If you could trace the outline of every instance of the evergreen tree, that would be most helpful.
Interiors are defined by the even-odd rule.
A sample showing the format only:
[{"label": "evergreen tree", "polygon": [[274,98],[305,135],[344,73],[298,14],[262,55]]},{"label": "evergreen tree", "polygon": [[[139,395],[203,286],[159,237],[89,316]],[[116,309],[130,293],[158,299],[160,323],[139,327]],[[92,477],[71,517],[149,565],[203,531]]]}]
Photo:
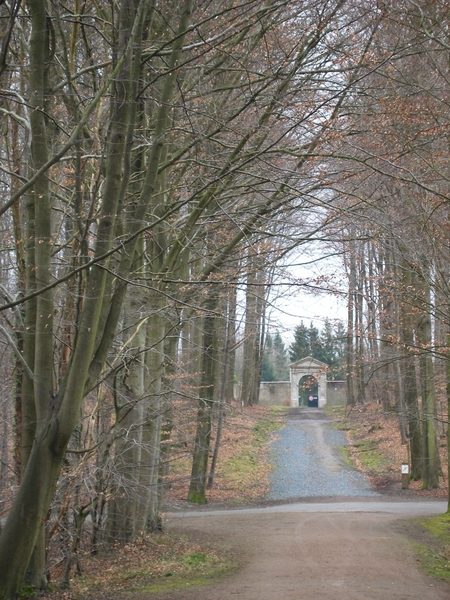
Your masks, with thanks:
[{"label": "evergreen tree", "polygon": [[321,333],[322,356],[321,360],[327,364],[330,368],[329,375],[329,379],[341,379],[345,377],[345,372],[343,366],[343,361],[346,335],[343,323],[339,321],[333,326],[327,318],[325,321],[324,328]]},{"label": "evergreen tree", "polygon": [[339,379],[344,380],[346,375],[344,365],[345,359],[345,351],[347,334],[345,326],[342,321],[337,321],[334,330],[335,356],[335,362],[333,368],[333,379]]},{"label": "evergreen tree", "polygon": [[336,360],[337,356],[337,349],[336,340],[332,325],[328,319],[325,320],[324,328],[321,333],[321,337],[323,352],[324,359],[323,361],[330,366],[334,364]]},{"label": "evergreen tree", "polygon": [[272,336],[268,333],[266,337],[266,341],[263,355],[261,371],[261,381],[269,382],[275,381],[274,367],[273,360],[273,348],[274,348]]},{"label": "evergreen tree", "polygon": [[274,361],[274,369],[275,373],[276,381],[285,381],[289,380],[289,372],[288,357],[286,348],[279,332],[276,332],[273,339]]},{"label": "evergreen tree", "polygon": [[289,355],[292,362],[300,360],[309,356],[328,365],[330,369],[329,374],[329,379],[342,379],[345,375],[343,365],[346,335],[344,326],[341,321],[337,321],[334,327],[328,319],[325,319],[324,329],[320,331],[311,323],[309,328],[306,327],[303,321],[294,329],[294,340],[289,349]]},{"label": "evergreen tree", "polygon": [[309,356],[326,363],[325,358],[324,349],[322,343],[321,337],[318,330],[311,321],[308,332],[309,342]]},{"label": "evergreen tree", "polygon": [[294,331],[294,340],[289,349],[289,354],[291,362],[295,362],[303,358],[307,357],[310,353],[310,344],[309,331],[302,320],[299,325],[297,325]]},{"label": "evergreen tree", "polygon": [[269,382],[274,381],[285,381],[289,380],[289,369],[287,352],[280,334],[277,331],[273,336],[269,334],[267,335],[262,364],[261,381]]}]

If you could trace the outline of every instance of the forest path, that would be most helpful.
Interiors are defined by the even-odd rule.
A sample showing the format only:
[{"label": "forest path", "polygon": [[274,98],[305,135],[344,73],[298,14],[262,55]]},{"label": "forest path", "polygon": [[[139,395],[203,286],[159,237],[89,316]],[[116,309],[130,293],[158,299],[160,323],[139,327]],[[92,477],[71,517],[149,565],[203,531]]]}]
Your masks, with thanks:
[{"label": "forest path", "polygon": [[284,427],[277,432],[276,438],[271,445],[271,457],[276,466],[270,476],[271,484],[268,500],[291,500],[296,498],[339,497],[379,496],[371,487],[364,475],[345,462],[341,449],[348,444],[343,432],[333,428],[334,424],[322,409],[305,407],[290,408]]},{"label": "forest path", "polygon": [[[185,532],[194,538],[217,540],[236,554],[240,567],[235,573],[200,588],[176,590],[148,596],[152,600],[227,600],[231,598],[244,600],[369,600],[449,600],[450,586],[427,575],[420,570],[411,540],[420,531],[410,523],[413,516],[441,514],[446,511],[446,503],[441,501],[387,501],[378,495],[350,499],[336,491],[333,499],[318,499],[319,491],[327,489],[318,481],[310,483],[311,497],[297,503],[283,504],[270,503],[264,508],[249,508],[237,510],[211,510],[206,507],[169,516],[168,527]],[[304,492],[306,474],[294,462],[317,452],[310,472],[330,479],[338,472],[347,470],[336,448],[340,441],[327,433],[330,427],[322,411],[309,409],[292,411],[289,419],[306,421],[303,427],[287,429],[279,439],[282,450],[277,470],[286,469],[281,486],[301,474]],[[292,445],[287,443],[293,435],[297,437]],[[297,457],[294,448],[304,448]],[[311,444],[313,439],[321,443]],[[358,487],[359,494],[365,488]]]},{"label": "forest path", "polygon": [[[182,531],[201,539],[205,536],[218,540],[236,553],[241,566],[238,571],[201,588],[179,590],[151,596],[152,600],[224,600],[231,598],[242,600],[305,600],[312,597],[323,600],[449,600],[450,586],[423,573],[419,568],[410,537],[413,529],[403,510],[409,513],[434,514],[446,509],[443,502],[402,503],[372,502],[352,506],[352,502],[339,503],[339,511],[346,505],[353,512],[337,512],[334,503],[316,505],[318,512],[302,511],[302,505],[289,505],[281,507],[284,512],[266,511],[262,509],[191,515],[187,512],[184,516],[171,519],[171,524],[178,532]],[[370,511],[375,510],[377,503],[380,512],[361,512],[365,504]]]}]

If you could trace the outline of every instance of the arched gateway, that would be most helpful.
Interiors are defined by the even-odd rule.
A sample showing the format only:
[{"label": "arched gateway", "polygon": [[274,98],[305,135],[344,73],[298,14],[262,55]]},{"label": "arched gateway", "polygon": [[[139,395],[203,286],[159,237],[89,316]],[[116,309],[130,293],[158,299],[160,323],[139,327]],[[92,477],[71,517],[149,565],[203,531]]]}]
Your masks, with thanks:
[{"label": "arched gateway", "polygon": [[328,368],[326,364],[311,357],[306,357],[290,365],[291,398],[290,403],[291,407],[305,406],[316,407],[321,407],[325,406],[327,401],[326,394],[327,388],[326,373]]}]

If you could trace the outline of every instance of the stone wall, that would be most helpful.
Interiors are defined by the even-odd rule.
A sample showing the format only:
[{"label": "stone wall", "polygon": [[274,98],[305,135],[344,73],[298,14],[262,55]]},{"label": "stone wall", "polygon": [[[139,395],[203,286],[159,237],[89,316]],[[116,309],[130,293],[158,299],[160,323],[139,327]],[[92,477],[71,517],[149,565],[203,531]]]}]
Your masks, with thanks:
[{"label": "stone wall", "polygon": [[291,385],[289,381],[285,382],[264,382],[260,383],[259,404],[263,406],[290,406],[291,392]]},{"label": "stone wall", "polygon": [[327,405],[332,406],[345,405],[347,400],[347,388],[346,381],[327,381]]},{"label": "stone wall", "polygon": [[[263,406],[290,406],[291,394],[291,385],[289,381],[287,382],[261,382],[260,387],[259,404]],[[327,381],[327,405],[330,406],[342,405],[346,403],[346,381]]]}]

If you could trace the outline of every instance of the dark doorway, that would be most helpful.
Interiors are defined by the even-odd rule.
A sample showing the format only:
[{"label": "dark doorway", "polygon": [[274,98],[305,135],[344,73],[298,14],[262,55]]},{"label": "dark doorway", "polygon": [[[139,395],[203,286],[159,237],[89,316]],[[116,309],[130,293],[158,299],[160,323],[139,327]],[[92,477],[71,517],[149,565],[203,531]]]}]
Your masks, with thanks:
[{"label": "dark doorway", "polygon": [[318,382],[316,378],[312,375],[308,375],[301,378],[299,385],[299,406],[318,407]]}]

